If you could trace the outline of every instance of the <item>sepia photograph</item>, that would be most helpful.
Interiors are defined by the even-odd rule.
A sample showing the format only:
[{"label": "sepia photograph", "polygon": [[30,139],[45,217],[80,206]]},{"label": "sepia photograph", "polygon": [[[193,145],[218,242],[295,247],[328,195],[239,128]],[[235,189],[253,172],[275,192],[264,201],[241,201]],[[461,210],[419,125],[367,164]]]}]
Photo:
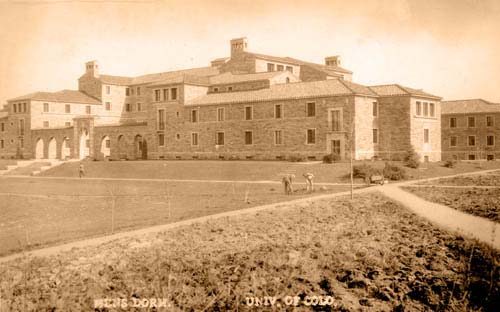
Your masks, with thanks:
[{"label": "sepia photograph", "polygon": [[344,311],[500,311],[500,0],[0,0],[0,312],[61,311]]}]

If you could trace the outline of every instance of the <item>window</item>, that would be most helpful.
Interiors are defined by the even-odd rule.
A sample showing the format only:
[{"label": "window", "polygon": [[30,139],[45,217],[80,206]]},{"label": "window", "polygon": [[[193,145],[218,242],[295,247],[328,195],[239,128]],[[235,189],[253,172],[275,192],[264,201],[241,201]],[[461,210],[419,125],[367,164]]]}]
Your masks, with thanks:
[{"label": "window", "polygon": [[136,90],[137,97],[138,96],[142,95],[141,94],[141,87],[137,87]]},{"label": "window", "polygon": [[160,146],[164,146],[165,144],[165,139],[164,134],[158,134],[158,145]]},{"label": "window", "polygon": [[372,129],[372,135],[373,139],[372,137],[373,140],[372,140],[374,144],[377,144],[379,140],[378,135],[378,129]]},{"label": "window", "polygon": [[493,125],[493,116],[486,116],[486,126],[488,127],[492,127]]},{"label": "window", "polygon": [[455,117],[451,117],[449,120],[449,124],[450,128],[456,128],[457,126],[457,119]]},{"label": "window", "polygon": [[475,160],[476,159],[474,154],[469,154],[468,156],[468,160]]},{"label": "window", "polygon": [[450,139],[450,147],[454,147],[457,146],[457,137],[455,136],[451,136]]},{"label": "window", "polygon": [[171,91],[171,100],[177,100],[177,88],[172,88]]},{"label": "window", "polygon": [[43,121],[43,126],[44,128],[48,128],[49,126],[49,121]]},{"label": "window", "polygon": [[25,127],[25,123],[24,119],[20,119],[19,122],[19,135],[22,135],[20,136],[24,135]]},{"label": "window", "polygon": [[283,144],[283,131],[281,130],[275,130],[274,133],[274,139],[275,145],[279,145]]},{"label": "window", "polygon": [[110,148],[110,139],[106,139],[105,142],[105,146],[106,148]]},{"label": "window", "polygon": [[231,86],[230,87],[229,85],[228,90],[230,93],[233,89],[233,87]]},{"label": "window", "polygon": [[342,127],[341,122],[341,117],[340,110],[332,110],[331,113],[331,130],[334,131],[341,131]]},{"label": "window", "polygon": [[27,110],[27,103],[23,103],[23,112],[26,112]]},{"label": "window", "polygon": [[292,73],[293,73],[293,67],[291,66],[286,66],[286,71],[288,71]]},{"label": "window", "polygon": [[86,114],[91,114],[91,106],[86,106]]},{"label": "window", "polygon": [[245,120],[252,120],[253,118],[253,107],[251,106],[245,106]]},{"label": "window", "polygon": [[216,135],[216,145],[224,145],[224,132],[217,132]]},{"label": "window", "polygon": [[4,140],[0,140],[0,148],[2,148],[3,150],[4,146]]},{"label": "window", "polygon": [[154,90],[154,91],[155,97],[154,95],[155,102],[159,102],[161,99],[161,90],[157,89],[158,90]]},{"label": "window", "polygon": [[192,133],[191,136],[191,145],[196,146],[198,146],[198,133]]},{"label": "window", "polygon": [[424,129],[424,143],[429,143],[429,129]]},{"label": "window", "polygon": [[425,102],[423,104],[423,114],[424,116],[428,116],[428,104],[429,103]]},{"label": "window", "polygon": [[429,103],[430,116],[433,117],[435,117],[435,104],[433,103]]},{"label": "window", "polygon": [[163,89],[163,99],[164,101],[168,101],[169,97],[169,89]]},{"label": "window", "polygon": [[271,63],[268,63],[267,66],[267,71],[270,72],[271,72],[275,71],[275,65]]},{"label": "window", "polygon": [[378,115],[378,104],[377,102],[373,102],[372,105],[372,113],[374,117],[377,117]]},{"label": "window", "polygon": [[416,104],[416,115],[419,116],[423,113],[422,112],[421,102],[417,101]]},{"label": "window", "polygon": [[314,117],[315,115],[315,102],[309,102],[311,103],[307,103],[306,108],[306,116],[309,117]]},{"label": "window", "polygon": [[274,108],[275,108],[274,111],[274,117],[277,119],[281,119],[282,117],[282,105],[280,104],[276,104]]},{"label": "window", "polygon": [[49,112],[49,104],[47,103],[43,103],[43,112]]},{"label": "window", "polygon": [[[130,95],[134,95],[134,89],[132,88],[130,88]],[[141,142],[140,141],[140,143],[141,143]]]},{"label": "window", "polygon": [[307,129],[307,144],[315,144],[316,140],[315,139],[316,133],[315,129]]},{"label": "window", "polygon": [[468,117],[468,127],[472,128],[475,127],[475,117]]},{"label": "window", "polygon": [[225,110],[224,108],[217,108],[217,121],[224,121]]},{"label": "window", "polygon": [[71,113],[71,108],[70,104],[66,104],[65,107],[65,113]]},{"label": "window", "polygon": [[219,90],[219,88],[218,87],[214,87],[213,90],[213,92],[218,92]]},{"label": "window", "polygon": [[277,65],[277,71],[284,71],[284,66],[282,65]]},{"label": "window", "polygon": [[126,96],[130,96],[130,88],[127,87],[125,90],[126,92],[125,91],[126,95]]},{"label": "window", "polygon": [[487,142],[487,146],[494,146],[495,144],[495,137],[492,135],[488,135],[486,139],[488,140],[486,140]]},{"label": "window", "polygon": [[71,127],[71,122],[65,122],[65,127]]},{"label": "window", "polygon": [[131,104],[130,103],[126,103],[126,111],[129,112],[131,111]]},{"label": "window", "polygon": [[106,94],[108,94],[109,96],[110,92],[110,86],[106,86]]},{"label": "window", "polygon": [[287,76],[285,81],[287,84],[290,83],[290,78],[288,77]]},{"label": "window", "polygon": [[0,127],[1,132],[4,132],[5,130],[5,125],[6,124],[2,123],[1,122]]},{"label": "window", "polygon": [[159,109],[158,112],[158,129],[160,130],[164,130],[165,128],[165,110],[163,109]]},{"label": "window", "polygon": [[245,144],[248,145],[252,145],[253,143],[253,132],[251,131],[245,131]]},{"label": "window", "polygon": [[142,111],[142,104],[141,103],[137,103],[136,105],[137,111]]},{"label": "window", "polygon": [[109,102],[105,102],[105,109],[106,111],[110,111],[111,109],[111,103]]},{"label": "window", "polygon": [[474,136],[468,136],[468,146],[475,146],[476,144],[476,137]]},{"label": "window", "polygon": [[192,110],[191,113],[191,122],[193,122],[194,123],[199,121],[198,116],[199,118],[198,114],[198,110]]}]

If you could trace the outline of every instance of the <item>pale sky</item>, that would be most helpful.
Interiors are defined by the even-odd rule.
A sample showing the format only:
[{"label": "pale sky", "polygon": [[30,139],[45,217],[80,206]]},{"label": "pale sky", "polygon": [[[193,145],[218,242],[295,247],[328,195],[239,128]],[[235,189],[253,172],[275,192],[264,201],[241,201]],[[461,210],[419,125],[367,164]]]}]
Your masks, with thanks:
[{"label": "pale sky", "polygon": [[127,1],[68,1],[60,0],[38,1],[0,1],[0,106],[9,98],[36,91],[56,91],[64,89],[77,89],[77,78],[83,74],[85,61],[97,59],[102,73],[131,76],[178,69],[207,66],[212,59],[229,55],[229,39],[244,36],[249,39],[249,51],[279,56],[288,56],[323,64],[325,56],[341,55],[344,67],[354,72],[353,81],[366,85],[393,83],[419,88],[448,99],[479,98],[500,102],[500,0],[419,0],[381,1],[291,0],[285,1],[257,0],[239,1],[235,0]]}]

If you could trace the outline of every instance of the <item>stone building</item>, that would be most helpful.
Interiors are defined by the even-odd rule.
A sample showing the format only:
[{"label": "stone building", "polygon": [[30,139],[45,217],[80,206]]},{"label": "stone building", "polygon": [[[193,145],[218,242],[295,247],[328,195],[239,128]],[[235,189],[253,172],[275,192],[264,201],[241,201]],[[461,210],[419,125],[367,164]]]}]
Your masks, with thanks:
[{"label": "stone building", "polygon": [[288,57],[277,57],[249,52],[247,38],[238,38],[230,41],[230,56],[213,60],[210,66],[134,77],[124,77],[101,74],[98,62],[93,61],[86,63],[85,73],[78,79],[78,91],[66,90],[54,93],[38,92],[8,100],[4,112],[0,112],[0,158],[21,158],[166,159],[287,159],[294,157],[320,159],[327,154],[334,154],[340,159],[348,159],[352,147],[354,159],[400,159],[412,145],[424,160],[436,161],[441,159],[441,117],[440,98],[423,91],[397,85],[365,86],[352,82],[352,72],[341,67],[341,60],[339,56],[325,57],[325,64],[317,64]]},{"label": "stone building", "polygon": [[442,101],[442,146],[443,160],[478,160],[480,159],[493,160],[500,158],[500,148],[496,141],[500,136],[500,104],[492,103],[482,99],[473,99],[469,100]]}]

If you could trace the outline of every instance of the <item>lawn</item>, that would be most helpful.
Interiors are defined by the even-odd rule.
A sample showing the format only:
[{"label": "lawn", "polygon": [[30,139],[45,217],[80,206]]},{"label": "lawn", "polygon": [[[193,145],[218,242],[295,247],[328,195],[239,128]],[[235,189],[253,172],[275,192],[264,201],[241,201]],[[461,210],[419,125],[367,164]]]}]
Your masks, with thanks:
[{"label": "lawn", "polygon": [[0,170],[5,170],[6,168],[6,166],[11,165],[16,165],[17,163],[18,162],[14,160],[0,159]]},{"label": "lawn", "polygon": [[[232,210],[295,199],[310,195],[302,191],[303,185],[296,185],[296,194],[289,196],[284,196],[281,184],[259,184],[192,182],[117,181],[74,179],[12,178],[0,177],[0,255],[91,237],[167,223]],[[328,186],[327,190],[316,189],[314,195],[348,190],[348,187]]]},{"label": "lawn", "polygon": [[[122,161],[100,162],[87,161],[83,163],[88,177],[137,178],[178,179],[223,180],[270,180],[279,181],[282,174],[287,173],[294,173],[300,180],[304,172],[312,172],[315,176],[315,182],[331,182],[345,183],[349,182],[350,164],[345,162],[330,164],[325,164],[317,162],[311,163],[299,163],[271,161],[198,161]],[[480,164],[472,162],[459,162],[455,168],[445,168],[442,163],[423,163],[420,169],[405,168],[411,179],[420,179],[495,168],[500,169],[500,162],[484,162]],[[42,173],[43,176],[66,177],[78,177],[78,162],[64,164]],[[354,166],[366,163],[378,168],[383,168],[385,163],[381,161],[355,161]],[[403,165],[399,162],[392,162],[396,164]],[[364,182],[357,179],[357,183]]]},{"label": "lawn", "polygon": [[[2,306],[5,311],[16,310],[24,311],[41,310],[87,311],[94,310],[94,300],[101,298],[122,298],[128,300],[150,298],[166,298],[169,311],[256,311],[281,310],[276,304],[284,305],[286,296],[297,296],[300,312],[312,309],[304,306],[308,296],[322,296],[329,299],[331,305],[313,307],[317,311],[444,311],[495,311],[500,297],[499,253],[481,244],[439,229],[400,206],[377,194],[365,194],[352,201],[346,198],[319,201],[305,205],[262,211],[256,214],[230,217],[133,238],[124,238],[101,245],[68,251],[61,255],[31,259],[27,258],[0,264]],[[248,307],[248,297],[276,296],[275,307]]]},{"label": "lawn", "polygon": [[496,186],[500,187],[500,171],[496,171],[487,174],[463,176],[456,177],[450,178],[446,178],[440,179],[436,181],[429,181],[421,184],[433,184],[451,186]]}]

